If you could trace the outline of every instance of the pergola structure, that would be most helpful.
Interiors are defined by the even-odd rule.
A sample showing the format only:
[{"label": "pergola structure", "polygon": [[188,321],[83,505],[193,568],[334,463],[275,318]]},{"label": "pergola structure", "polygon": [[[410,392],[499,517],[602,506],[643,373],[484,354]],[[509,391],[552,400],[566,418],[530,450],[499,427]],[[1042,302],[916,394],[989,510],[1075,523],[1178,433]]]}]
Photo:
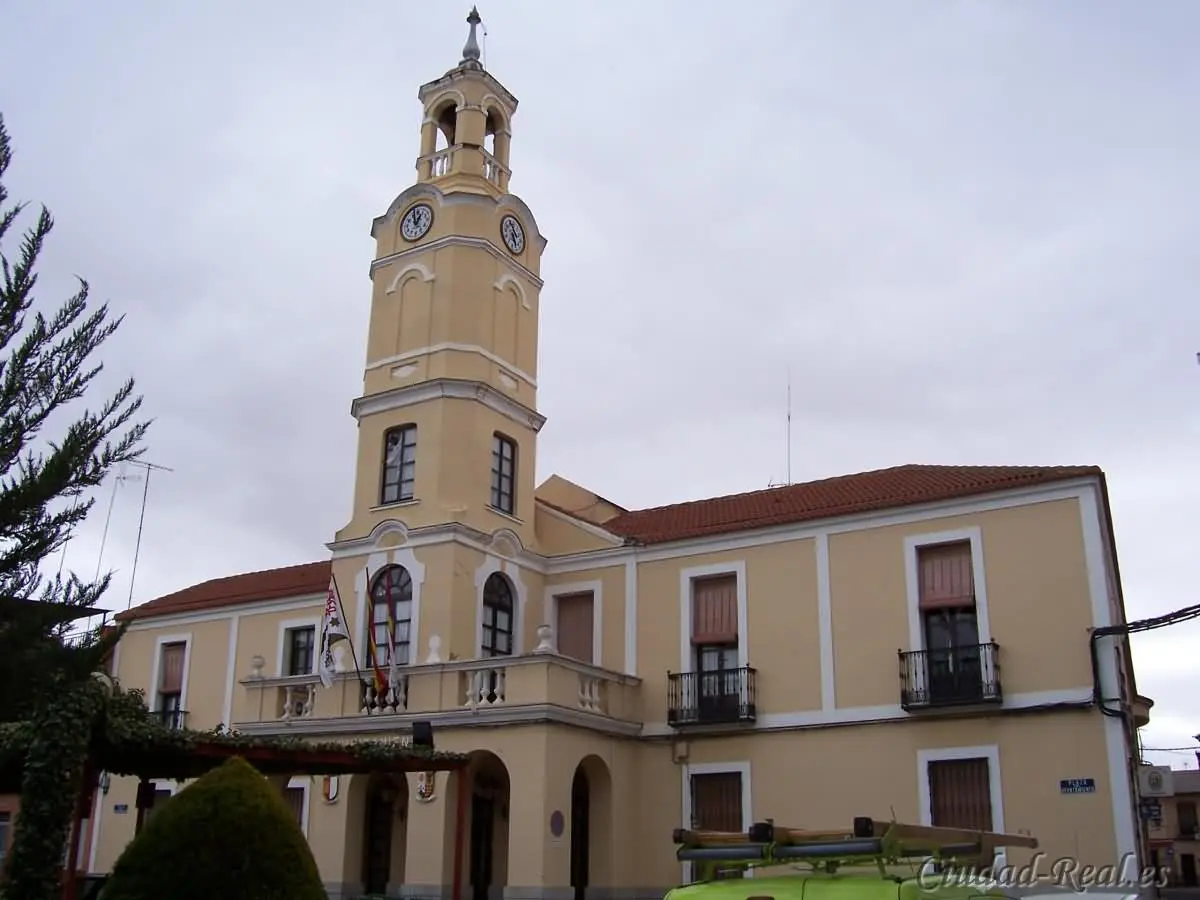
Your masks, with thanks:
[{"label": "pergola structure", "polygon": [[[312,742],[297,738],[249,736],[222,730],[207,732],[168,728],[148,712],[138,692],[126,693],[115,689],[95,723],[75,807],[68,853],[71,872],[64,880],[63,900],[74,900],[78,875],[76,868],[83,825],[90,817],[101,775],[138,777],[136,833],[141,827],[147,810],[153,802],[153,780],[186,781],[196,779],[234,757],[242,757],[266,777],[275,779],[301,775],[325,776],[380,773],[457,772],[457,800],[455,836],[454,900],[462,900],[461,868],[465,847],[465,823],[469,790],[464,782],[469,756],[435,750],[431,725],[426,722],[414,723],[413,740],[359,741],[340,743]],[[0,793],[21,793],[25,764],[34,736],[34,722],[0,725]]]}]

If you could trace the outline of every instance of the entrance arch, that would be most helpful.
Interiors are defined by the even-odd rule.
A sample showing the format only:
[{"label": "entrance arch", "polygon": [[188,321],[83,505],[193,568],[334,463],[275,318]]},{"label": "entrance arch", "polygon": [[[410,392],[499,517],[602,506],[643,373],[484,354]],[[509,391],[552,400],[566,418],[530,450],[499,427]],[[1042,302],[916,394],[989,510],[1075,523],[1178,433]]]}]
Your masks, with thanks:
[{"label": "entrance arch", "polygon": [[362,809],[362,844],[361,877],[364,893],[368,895],[385,895],[390,885],[403,883],[406,854],[406,825],[408,806],[408,784],[403,775],[375,774],[366,781]]},{"label": "entrance arch", "polygon": [[486,900],[497,897],[507,884],[509,841],[510,776],[504,762],[495,754],[489,751],[476,751],[471,754],[467,780],[470,786],[468,834],[468,851],[466,879],[471,900]]},{"label": "entrance arch", "polygon": [[595,755],[589,755],[578,764],[573,776],[571,792],[570,881],[576,900],[584,900],[588,886],[611,886],[612,811],[611,775],[605,762]]}]

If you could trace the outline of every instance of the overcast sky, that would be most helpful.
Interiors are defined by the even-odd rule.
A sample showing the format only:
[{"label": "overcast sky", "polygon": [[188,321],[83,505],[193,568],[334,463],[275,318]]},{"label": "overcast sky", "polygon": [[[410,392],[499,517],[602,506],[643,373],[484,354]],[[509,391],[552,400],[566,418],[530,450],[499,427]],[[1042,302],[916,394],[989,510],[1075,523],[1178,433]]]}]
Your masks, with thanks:
[{"label": "overcast sky", "polygon": [[[538,478],[557,472],[631,508],[765,487],[785,477],[785,388],[790,371],[794,402],[793,481],[913,462],[976,464],[1100,464],[1108,473],[1130,618],[1200,603],[1195,507],[1200,500],[1200,253],[1200,128],[1198,121],[1200,3],[829,0],[560,3],[495,0],[484,5],[486,65],[522,102],[513,126],[512,189],[529,203],[550,243],[543,264],[539,407],[549,418],[539,443]],[[61,300],[78,272],[127,322],[105,351],[108,383],[133,374],[155,419],[147,460],[174,469],[151,482],[134,602],[212,577],[323,558],[324,544],[348,518],[356,434],[348,403],[360,391],[369,300],[370,223],[414,178],[420,110],[415,90],[459,61],[468,4],[395,0],[89,4],[71,0],[9,0],[0,16],[0,104],[18,152],[7,182],[14,197],[48,204],[58,221],[41,266],[43,298]],[[1139,688],[1158,700],[1148,746],[1187,747],[1200,727],[1200,621],[1136,639]],[[116,494],[102,564],[117,569],[109,606],[127,605],[143,484],[125,483]],[[66,561],[87,576],[96,570],[110,494],[106,489]],[[1155,757],[1195,767],[1191,753]]]}]

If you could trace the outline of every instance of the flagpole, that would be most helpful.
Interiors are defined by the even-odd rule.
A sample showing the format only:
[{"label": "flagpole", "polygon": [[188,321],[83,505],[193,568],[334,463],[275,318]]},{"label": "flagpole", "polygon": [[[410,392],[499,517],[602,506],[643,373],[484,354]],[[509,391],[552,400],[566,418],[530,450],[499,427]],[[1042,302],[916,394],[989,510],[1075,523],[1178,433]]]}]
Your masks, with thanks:
[{"label": "flagpole", "polygon": [[336,580],[336,575],[331,574],[331,579],[334,585],[334,592],[338,605],[342,620],[346,625],[347,641],[349,645],[352,658],[356,674],[360,683],[366,683],[358,663],[349,622],[346,616],[340,590]]}]

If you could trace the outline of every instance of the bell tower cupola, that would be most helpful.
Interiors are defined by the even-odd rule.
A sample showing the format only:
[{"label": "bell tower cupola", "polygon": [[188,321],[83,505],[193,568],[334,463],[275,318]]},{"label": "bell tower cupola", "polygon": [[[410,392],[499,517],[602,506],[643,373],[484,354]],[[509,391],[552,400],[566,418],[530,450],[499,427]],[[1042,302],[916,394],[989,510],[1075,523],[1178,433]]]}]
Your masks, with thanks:
[{"label": "bell tower cupola", "polygon": [[469,33],[458,65],[418,89],[423,112],[415,179],[371,225],[375,246],[363,392],[352,404],[359,440],[353,519],[338,535],[338,541],[357,541],[398,520],[408,529],[457,524],[488,534],[509,528],[528,547],[533,545],[536,438],[545,420],[537,411],[538,328],[541,281],[540,264],[546,242],[528,205],[510,191],[510,131],[518,100],[483,67],[480,14],[473,7],[467,19]]},{"label": "bell tower cupola", "polygon": [[459,64],[441,77],[422,86],[418,94],[424,109],[418,166],[418,181],[438,184],[444,190],[470,190],[500,193],[507,192],[510,175],[509,156],[511,136],[509,125],[518,101],[483,68],[478,31],[483,21],[474,6],[467,18],[470,30]]}]

